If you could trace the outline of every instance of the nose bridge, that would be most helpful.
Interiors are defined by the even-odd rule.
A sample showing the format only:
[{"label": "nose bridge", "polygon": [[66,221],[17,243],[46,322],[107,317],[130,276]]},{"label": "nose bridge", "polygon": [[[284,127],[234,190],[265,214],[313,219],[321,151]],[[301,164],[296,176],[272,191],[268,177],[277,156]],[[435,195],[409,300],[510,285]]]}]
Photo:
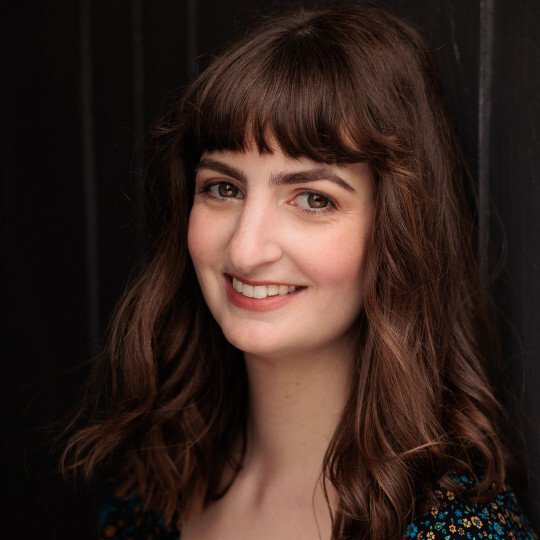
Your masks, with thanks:
[{"label": "nose bridge", "polygon": [[246,199],[241,212],[238,217],[235,229],[229,244],[229,258],[237,270],[246,274],[255,270],[259,267],[279,259],[282,253],[278,243],[277,232],[277,220],[276,211],[271,201],[266,200],[262,197]]}]

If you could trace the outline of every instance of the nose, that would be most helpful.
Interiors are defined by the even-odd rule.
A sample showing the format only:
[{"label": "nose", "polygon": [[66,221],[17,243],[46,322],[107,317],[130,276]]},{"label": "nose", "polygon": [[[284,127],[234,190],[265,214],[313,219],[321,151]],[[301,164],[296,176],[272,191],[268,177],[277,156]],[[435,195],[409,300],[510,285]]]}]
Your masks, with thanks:
[{"label": "nose", "polygon": [[274,207],[270,204],[262,202],[252,201],[245,203],[243,208],[237,219],[236,226],[229,243],[228,252],[229,259],[235,270],[242,275],[247,276],[255,274],[258,270],[280,259],[282,255],[279,239],[279,221]]}]

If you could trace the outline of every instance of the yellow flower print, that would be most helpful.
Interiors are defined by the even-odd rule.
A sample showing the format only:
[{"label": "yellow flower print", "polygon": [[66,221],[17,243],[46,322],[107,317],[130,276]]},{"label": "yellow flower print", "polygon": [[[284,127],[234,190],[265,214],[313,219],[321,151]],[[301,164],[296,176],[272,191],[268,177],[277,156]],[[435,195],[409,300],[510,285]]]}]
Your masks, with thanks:
[{"label": "yellow flower print", "polygon": [[476,516],[475,516],[471,518],[472,523],[478,528],[480,528],[482,527],[482,523],[480,519]]}]

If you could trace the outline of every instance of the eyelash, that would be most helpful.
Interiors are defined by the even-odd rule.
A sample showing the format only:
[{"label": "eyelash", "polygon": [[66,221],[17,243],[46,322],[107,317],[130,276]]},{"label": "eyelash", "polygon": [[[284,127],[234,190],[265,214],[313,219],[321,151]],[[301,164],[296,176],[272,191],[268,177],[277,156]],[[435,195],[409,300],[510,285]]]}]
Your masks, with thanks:
[{"label": "eyelash", "polygon": [[[314,208],[304,207],[296,204],[294,205],[302,211],[311,215],[317,215],[328,214],[337,211],[337,206],[333,199],[326,195],[317,191],[309,190],[305,190],[295,195],[294,199],[304,196],[305,197],[312,195],[318,196],[327,201],[327,206],[318,209]],[[240,190],[234,183],[222,181],[224,182],[215,182],[204,185],[197,191],[197,194],[204,194],[208,197],[218,202],[223,203],[230,199],[241,199],[244,197],[224,197],[213,193],[212,188],[218,188],[222,185],[228,185],[238,190],[237,194],[242,192]]]}]

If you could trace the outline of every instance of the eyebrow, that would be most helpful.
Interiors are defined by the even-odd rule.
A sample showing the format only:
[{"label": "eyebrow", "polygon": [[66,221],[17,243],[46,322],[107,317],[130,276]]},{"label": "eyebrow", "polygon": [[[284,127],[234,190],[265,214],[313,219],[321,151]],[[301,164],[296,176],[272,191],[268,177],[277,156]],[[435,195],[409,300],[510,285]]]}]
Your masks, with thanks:
[{"label": "eyebrow", "polygon": [[303,171],[299,171],[288,173],[279,173],[271,177],[270,185],[290,185],[307,182],[311,182],[327,180],[336,184],[350,192],[355,192],[354,188],[333,172],[329,168],[319,167],[321,168],[311,169]]},{"label": "eyebrow", "polygon": [[[301,183],[328,180],[338,185],[342,188],[350,192],[355,192],[355,189],[348,183],[329,169],[324,167],[318,167],[318,168],[301,171],[276,173],[272,175],[270,181],[270,185],[274,186],[285,185],[292,185]],[[243,183],[247,183],[247,179],[244,173],[238,168],[214,159],[203,158],[199,162],[194,171],[202,169],[210,169],[235,179]]]},{"label": "eyebrow", "polygon": [[245,175],[241,170],[236,167],[227,164],[217,160],[205,158],[200,160],[198,164],[195,168],[195,173],[201,169],[209,169],[225,175],[235,179],[244,183],[247,183],[247,179]]}]

